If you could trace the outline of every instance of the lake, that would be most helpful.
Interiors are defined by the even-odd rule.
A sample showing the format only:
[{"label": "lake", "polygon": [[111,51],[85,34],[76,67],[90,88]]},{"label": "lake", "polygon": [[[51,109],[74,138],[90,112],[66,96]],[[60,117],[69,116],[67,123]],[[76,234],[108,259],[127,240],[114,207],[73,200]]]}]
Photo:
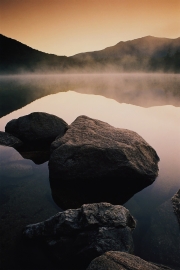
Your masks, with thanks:
[{"label": "lake", "polygon": [[121,103],[126,103],[146,107],[165,105],[169,105],[180,106],[180,74],[163,74],[159,73],[153,74],[133,73],[131,74],[86,74],[46,75],[30,74],[6,76],[0,76],[0,117],[1,117],[39,98],[50,94],[72,90],[81,93],[101,95],[110,98],[112,98]]},{"label": "lake", "polygon": [[[137,227],[133,233],[135,248],[135,254],[150,261],[155,261],[172,266],[176,269],[180,269],[180,265],[172,261],[164,262],[148,250],[154,248],[155,243],[150,244],[148,240],[154,237],[153,232],[150,227],[152,218],[157,208],[170,199],[180,187],[180,168],[179,164],[180,154],[180,76],[171,74],[167,75],[159,74],[133,74],[109,75],[71,75],[68,79],[68,75],[62,76],[35,76],[29,75],[23,76],[1,77],[0,95],[3,101],[2,116],[0,120],[0,130],[4,130],[6,123],[12,119],[37,111],[45,112],[56,115],[62,118],[69,124],[79,115],[84,115],[104,121],[116,127],[129,129],[138,133],[156,150],[160,158],[159,169],[159,176],[153,184],[133,196],[125,205],[137,221]],[[0,229],[2,269],[58,269],[58,265],[55,265],[40,246],[26,243],[22,238],[21,231],[26,225],[44,220],[61,210],[55,203],[51,195],[51,190],[48,177],[48,162],[36,166],[31,160],[23,159],[17,151],[11,148],[0,146],[0,197],[1,207],[0,216],[1,220]]]}]

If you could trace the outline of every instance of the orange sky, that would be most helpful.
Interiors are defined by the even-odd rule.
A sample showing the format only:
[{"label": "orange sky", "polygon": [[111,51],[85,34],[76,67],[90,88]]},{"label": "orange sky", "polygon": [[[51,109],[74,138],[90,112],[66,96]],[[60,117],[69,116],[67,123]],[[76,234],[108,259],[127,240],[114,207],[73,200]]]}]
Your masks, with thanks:
[{"label": "orange sky", "polygon": [[164,37],[175,38],[180,37],[180,0],[0,0],[0,33],[9,37],[13,38],[41,51],[52,53],[59,55],[73,55],[80,52],[98,50],[114,45],[120,41],[129,40],[144,36],[150,35],[158,37]]}]

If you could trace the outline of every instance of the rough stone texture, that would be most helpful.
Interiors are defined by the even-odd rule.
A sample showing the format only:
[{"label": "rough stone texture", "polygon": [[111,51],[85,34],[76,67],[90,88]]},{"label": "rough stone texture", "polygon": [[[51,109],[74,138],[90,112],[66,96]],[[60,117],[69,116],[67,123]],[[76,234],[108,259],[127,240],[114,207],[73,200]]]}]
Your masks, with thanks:
[{"label": "rough stone texture", "polygon": [[42,112],[35,112],[28,115],[17,118],[19,119],[14,119],[7,123],[6,128],[5,126],[5,131],[19,138],[20,139],[24,142],[36,142],[41,143],[46,142],[50,143],[58,136],[63,136],[66,131],[68,127],[67,123],[65,121],[58,117],[53,115]]},{"label": "rough stone texture", "polygon": [[18,148],[22,146],[23,144],[23,142],[19,139],[10,134],[9,134],[5,132],[0,131],[0,145],[9,146],[14,148]]},{"label": "rough stone texture", "polygon": [[87,267],[91,260],[107,251],[112,250],[124,251],[131,253],[133,252],[133,248],[132,231],[135,227],[135,221],[126,208],[118,205],[114,206],[108,203],[100,203],[96,204],[87,204],[78,209],[70,209],[60,213],[43,222],[27,226],[24,231],[24,235],[28,238],[33,239],[41,239],[45,241],[51,249],[52,253],[59,261],[63,265],[65,264],[67,268],[71,265],[78,267]]},{"label": "rough stone texture", "polygon": [[[61,207],[69,208],[74,207],[78,207],[84,203],[88,203],[106,201],[116,204],[122,204],[138,191],[153,183],[158,174],[158,164],[159,158],[153,148],[141,137],[136,133],[130,130],[115,128],[104,122],[90,118],[86,116],[79,116],[70,126],[65,135],[61,138],[57,138],[51,145],[52,152],[49,163],[50,178],[52,189],[57,189],[58,182],[61,188],[59,196],[60,200],[64,195],[66,202]],[[73,202],[77,201],[77,205],[71,205],[70,200],[68,204],[68,192],[70,186],[73,193],[71,193],[69,200],[73,197]]]},{"label": "rough stone texture", "polygon": [[164,203],[158,207],[152,216],[150,226],[142,242],[141,252],[141,256],[147,260],[168,265],[175,269],[180,269],[180,231],[178,221],[174,212],[173,206],[171,200],[169,200]]},{"label": "rough stone texture", "polygon": [[178,220],[180,226],[180,188],[179,191],[173,196],[171,200],[173,205],[173,208]]},{"label": "rough stone texture", "polygon": [[114,251],[110,251],[108,252],[107,252],[101,256],[93,260],[88,267],[87,270],[152,270],[171,269],[169,268],[161,265],[161,266],[156,265],[152,263],[147,262],[136,256],[122,252]]}]

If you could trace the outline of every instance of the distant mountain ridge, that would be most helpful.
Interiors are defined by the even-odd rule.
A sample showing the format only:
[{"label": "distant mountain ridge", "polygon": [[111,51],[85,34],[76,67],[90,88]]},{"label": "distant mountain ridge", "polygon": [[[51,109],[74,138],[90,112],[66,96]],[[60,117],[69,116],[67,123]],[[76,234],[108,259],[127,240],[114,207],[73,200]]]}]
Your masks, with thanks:
[{"label": "distant mountain ridge", "polygon": [[70,57],[53,55],[41,52],[10,38],[0,35],[0,74],[9,73],[34,72],[49,72],[47,73],[56,72],[139,72],[169,72],[180,73],[180,38],[175,39],[163,38],[158,38],[150,36],[144,37],[129,41],[124,42],[122,41],[113,46],[104,49],[99,51],[80,53]]}]

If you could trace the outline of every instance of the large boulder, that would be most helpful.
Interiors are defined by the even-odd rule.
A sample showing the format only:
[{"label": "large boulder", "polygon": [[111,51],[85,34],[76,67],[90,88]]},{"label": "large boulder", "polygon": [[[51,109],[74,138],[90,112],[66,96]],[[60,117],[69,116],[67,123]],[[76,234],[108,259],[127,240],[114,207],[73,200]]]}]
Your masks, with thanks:
[{"label": "large boulder", "polygon": [[[92,119],[86,116],[79,116],[69,127],[63,138],[57,138],[51,145],[51,149],[52,153],[50,157],[49,166],[50,179],[52,190],[58,190],[59,183],[59,197],[56,191],[56,201],[59,202],[60,206],[65,208],[78,207],[84,203],[88,203],[106,201],[116,204],[122,204],[137,192],[149,185],[153,183],[158,174],[158,164],[159,158],[155,150],[141,137],[135,132],[125,129],[121,129],[113,127],[106,123],[98,120]],[[70,204],[73,200],[74,205]]]},{"label": "large boulder", "polygon": [[20,117],[18,119],[14,119],[7,123],[6,128],[5,126],[5,131],[17,137],[23,141],[23,142],[32,143],[50,143],[58,136],[63,136],[66,131],[68,127],[67,123],[62,119],[54,115],[49,114],[42,112],[36,112]]},{"label": "large boulder", "polygon": [[179,192],[178,192],[172,197],[174,198],[168,200],[164,203],[159,206],[154,212],[151,218],[150,226],[141,244],[141,256],[147,260],[154,261],[158,263],[166,264],[170,266],[175,269],[180,269],[180,227],[178,221],[179,216],[178,211],[180,199]]},{"label": "large boulder", "polygon": [[40,239],[46,242],[52,252],[52,255],[56,257],[60,263],[68,269],[73,265],[74,269],[80,269],[84,267],[87,267],[91,260],[107,251],[114,250],[122,251],[132,253],[133,249],[132,231],[135,227],[135,221],[127,209],[122,206],[117,205],[115,206],[108,203],[100,203],[96,204],[87,204],[78,209],[70,209],[60,213],[43,222],[27,226],[24,231],[25,236],[30,239]]},{"label": "large boulder", "polygon": [[9,146],[15,148],[15,149],[20,147],[24,144],[23,143],[21,140],[10,134],[2,131],[0,131],[0,145]]},{"label": "large boulder", "polygon": [[107,252],[101,256],[93,260],[88,267],[87,270],[158,270],[167,269],[171,270],[168,267],[160,265],[159,266],[152,263],[150,263],[136,256],[122,252],[114,251],[110,251],[108,252]]}]

